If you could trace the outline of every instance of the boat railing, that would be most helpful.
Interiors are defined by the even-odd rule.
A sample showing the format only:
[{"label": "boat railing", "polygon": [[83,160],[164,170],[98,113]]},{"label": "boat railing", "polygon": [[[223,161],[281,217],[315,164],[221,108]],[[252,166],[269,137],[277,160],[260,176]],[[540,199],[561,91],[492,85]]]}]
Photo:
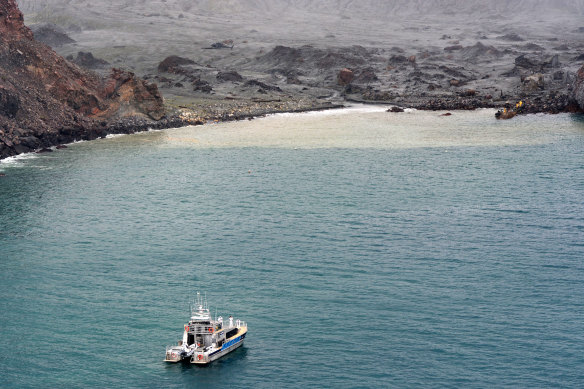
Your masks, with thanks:
[{"label": "boat railing", "polygon": [[[198,325],[194,326],[191,325],[189,328],[189,333],[193,333],[197,335],[202,335],[209,334],[213,332],[214,332],[214,326],[211,325],[199,326]],[[209,329],[213,329],[210,332]]]},{"label": "boat railing", "polygon": [[237,321],[236,319],[236,327],[247,327],[247,326],[246,322],[238,319]]}]

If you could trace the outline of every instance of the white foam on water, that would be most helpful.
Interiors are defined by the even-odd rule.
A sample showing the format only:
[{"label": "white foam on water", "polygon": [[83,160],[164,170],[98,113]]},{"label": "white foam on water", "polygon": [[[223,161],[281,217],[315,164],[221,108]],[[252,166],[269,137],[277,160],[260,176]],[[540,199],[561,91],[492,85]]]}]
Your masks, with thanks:
[{"label": "white foam on water", "polygon": [[0,169],[4,166],[16,166],[21,165],[23,161],[37,158],[40,156],[39,155],[33,152],[29,152],[31,153],[25,153],[14,156],[8,157],[4,159],[0,160]]},{"label": "white foam on water", "polygon": [[362,113],[383,112],[387,110],[389,106],[381,105],[374,105],[354,104],[341,108],[334,108],[322,110],[309,111],[303,112],[287,112],[271,114],[266,116],[266,118],[275,117],[319,117],[341,115],[349,114]]},{"label": "white foam on water", "polygon": [[131,135],[136,135],[152,133],[156,133],[164,131],[164,129],[157,129],[147,128],[146,130],[142,131],[138,131],[130,134],[120,133],[113,134],[109,134],[105,136],[105,139],[113,139]]}]

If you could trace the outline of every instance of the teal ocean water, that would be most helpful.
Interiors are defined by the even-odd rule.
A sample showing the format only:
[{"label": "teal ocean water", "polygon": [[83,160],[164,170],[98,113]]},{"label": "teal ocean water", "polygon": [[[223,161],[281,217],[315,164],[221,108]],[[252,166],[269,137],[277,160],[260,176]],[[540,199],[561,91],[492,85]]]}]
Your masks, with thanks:
[{"label": "teal ocean water", "polygon": [[[253,121],[183,128],[79,143],[55,153],[22,157],[0,162],[0,252],[0,387],[274,388],[483,387],[584,387],[584,119],[570,115],[518,117],[510,121],[494,121],[493,111],[459,112],[448,118],[432,112],[385,113],[380,108],[358,107],[346,110],[293,115],[277,115]],[[206,368],[163,362],[165,346],[176,343],[188,318],[189,303],[198,289],[206,294],[213,310],[224,316],[231,314],[249,322],[249,333],[244,347]]]}]

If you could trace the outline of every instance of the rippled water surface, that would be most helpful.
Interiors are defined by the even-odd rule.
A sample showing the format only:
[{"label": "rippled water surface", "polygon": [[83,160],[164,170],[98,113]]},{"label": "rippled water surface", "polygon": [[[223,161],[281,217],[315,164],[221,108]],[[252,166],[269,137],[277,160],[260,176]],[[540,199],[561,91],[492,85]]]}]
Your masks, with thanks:
[{"label": "rippled water surface", "polygon": [[[510,121],[494,121],[492,111],[458,112],[447,118],[431,112],[384,113],[380,108],[360,107],[346,110],[294,115],[278,115],[258,120],[145,133],[76,144],[58,152],[0,162],[0,260],[0,387],[228,387],[232,388],[315,387],[584,387],[584,120],[573,116],[523,116]],[[196,290],[203,290],[220,315],[234,314],[250,323],[245,346],[207,368],[162,363],[165,346],[178,341]]]}]

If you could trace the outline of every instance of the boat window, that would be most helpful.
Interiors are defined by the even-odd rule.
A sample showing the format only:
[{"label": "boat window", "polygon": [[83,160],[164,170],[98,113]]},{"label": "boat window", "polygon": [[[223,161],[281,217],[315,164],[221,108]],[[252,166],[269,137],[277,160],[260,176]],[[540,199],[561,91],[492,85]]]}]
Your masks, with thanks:
[{"label": "boat window", "polygon": [[226,333],[226,339],[227,339],[235,335],[238,331],[238,330],[239,329],[235,328],[231,330]]},{"label": "boat window", "polygon": [[187,339],[187,345],[189,346],[193,344],[194,342],[194,334],[190,334],[189,332]]}]

